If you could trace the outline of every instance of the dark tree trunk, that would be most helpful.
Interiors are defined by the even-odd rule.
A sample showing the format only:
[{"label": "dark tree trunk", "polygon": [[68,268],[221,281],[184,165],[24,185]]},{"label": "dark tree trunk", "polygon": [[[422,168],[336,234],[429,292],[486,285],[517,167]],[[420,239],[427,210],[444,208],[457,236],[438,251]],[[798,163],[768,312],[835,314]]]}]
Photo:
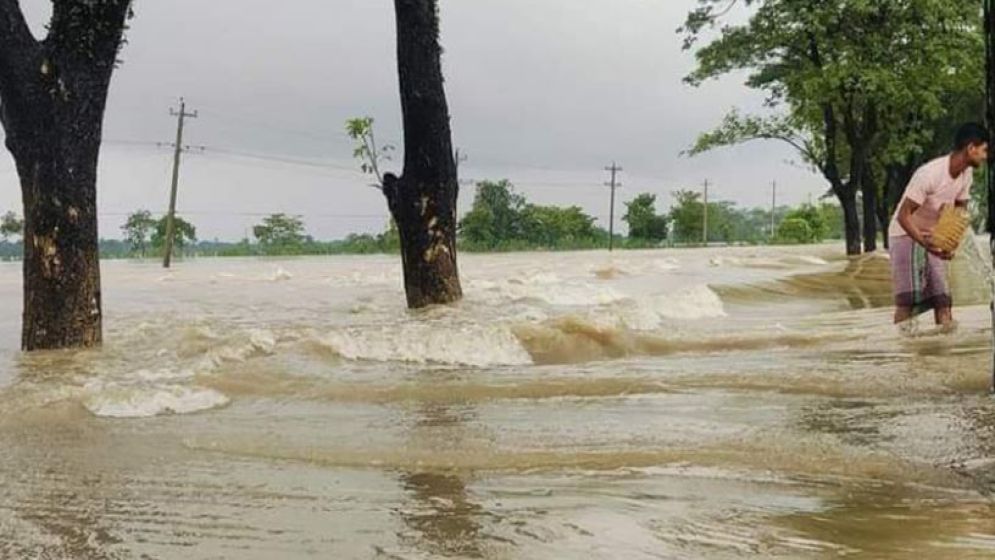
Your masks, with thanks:
[{"label": "dark tree trunk", "polygon": [[876,215],[879,229],[880,229],[883,246],[886,250],[890,248],[890,242],[888,232],[890,222],[891,214],[889,210],[887,187],[885,187],[885,190],[878,199],[876,206]]},{"label": "dark tree trunk", "polygon": [[863,245],[864,251],[869,253],[877,250],[878,222],[878,198],[877,188],[869,168],[865,168],[861,178],[861,186],[863,213]]},{"label": "dark tree trunk", "polygon": [[70,0],[55,2],[48,38],[39,42],[30,34],[16,0],[0,0],[0,119],[6,134],[6,144],[14,158],[20,179],[24,209],[24,304],[21,345],[27,350],[98,346],[102,339],[102,321],[96,201],[97,168],[103,117],[108,89],[129,8],[129,0],[108,0],[101,2]]},{"label": "dark tree trunk", "polygon": [[98,144],[73,138],[71,133],[59,125],[49,137],[19,145],[11,141],[11,151],[15,153],[20,177],[25,211],[24,232],[24,309],[22,329],[22,348],[29,350],[95,346],[101,342],[101,302],[96,203],[96,175]]},{"label": "dark tree trunk", "polygon": [[[984,0],[984,27],[986,50],[986,119],[989,131],[995,130],[995,7],[995,3],[991,0]],[[992,236],[991,247],[993,258],[995,258],[995,166],[995,150],[989,150],[989,156],[986,188],[988,196],[987,220],[986,229]],[[992,320],[995,321],[995,313]]]},{"label": "dark tree trunk", "polygon": [[883,196],[878,202],[878,217],[881,228],[884,233],[883,237],[885,249],[890,247],[890,240],[888,234],[888,230],[891,220],[904,193],[905,187],[911,179],[912,171],[915,166],[910,157],[909,163],[901,164],[890,164],[886,166]]},{"label": "dark tree trunk", "polygon": [[848,186],[844,186],[834,190],[843,210],[844,218],[844,228],[846,244],[846,252],[848,256],[855,256],[861,254],[861,228],[856,197],[856,190]]},{"label": "dark tree trunk", "polygon": [[397,225],[400,237],[406,296],[409,307],[420,308],[431,305],[451,303],[462,298],[457,265],[456,240],[458,183],[456,163],[453,154],[449,116],[441,68],[437,0],[395,0],[399,79],[404,128],[404,169],[401,177],[384,176],[384,192],[392,215]]}]

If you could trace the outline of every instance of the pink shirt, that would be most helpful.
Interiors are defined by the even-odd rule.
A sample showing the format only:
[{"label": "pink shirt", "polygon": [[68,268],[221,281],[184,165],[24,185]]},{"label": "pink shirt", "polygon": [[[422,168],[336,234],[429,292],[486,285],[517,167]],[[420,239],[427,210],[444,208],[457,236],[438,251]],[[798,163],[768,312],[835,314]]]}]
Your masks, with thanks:
[{"label": "pink shirt", "polygon": [[950,177],[950,156],[948,155],[933,160],[919,168],[911,179],[891,221],[888,232],[890,237],[900,237],[909,235],[898,221],[898,213],[907,199],[921,206],[912,216],[913,223],[919,228],[931,230],[938,221],[940,212],[943,206],[969,201],[971,187],[973,183],[973,169],[969,167],[957,178]]}]

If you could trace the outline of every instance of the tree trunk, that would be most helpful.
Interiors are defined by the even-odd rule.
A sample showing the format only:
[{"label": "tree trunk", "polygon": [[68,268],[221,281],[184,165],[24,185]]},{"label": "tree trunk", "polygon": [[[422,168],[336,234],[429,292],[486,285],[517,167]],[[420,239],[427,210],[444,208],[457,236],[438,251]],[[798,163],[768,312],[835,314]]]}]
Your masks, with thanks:
[{"label": "tree trunk", "polygon": [[869,168],[865,168],[861,178],[861,184],[863,215],[863,247],[865,252],[869,253],[877,250],[878,221],[877,207],[878,197],[877,189]]},{"label": "tree trunk", "polygon": [[[984,30],[986,49],[986,120],[989,131],[995,130],[995,8],[992,0],[984,0]],[[987,221],[986,228],[991,237],[991,248],[993,257],[995,261],[995,166],[995,150],[989,150],[989,157],[986,183],[988,207],[986,211]],[[993,307],[993,321],[995,321],[995,307]]]},{"label": "tree trunk", "polygon": [[857,205],[855,188],[845,187],[841,189],[834,189],[842,207],[844,215],[844,227],[846,243],[846,252],[848,256],[861,255],[861,228]]},{"label": "tree trunk", "polygon": [[458,182],[456,164],[453,154],[448,108],[443,83],[440,57],[438,8],[436,0],[395,0],[399,79],[404,128],[404,171],[400,178],[388,174],[384,179],[384,193],[399,232],[407,303],[410,308],[420,308],[435,304],[447,304],[461,299],[462,291],[458,275],[456,245]]},{"label": "tree trunk", "polygon": [[97,346],[101,341],[102,320],[96,202],[96,178],[103,117],[109,86],[130,5],[130,0],[63,0],[54,4],[47,38],[38,42],[30,33],[16,0],[0,0],[0,119],[6,134],[6,144],[15,160],[22,189],[24,209],[24,298],[22,346],[26,351]]},{"label": "tree trunk", "polygon": [[100,344],[102,319],[96,205],[96,178],[98,145],[91,142],[78,143],[70,138],[71,134],[60,131],[26,146],[11,147],[15,153],[25,209],[23,274],[24,280],[24,308],[22,328],[22,347],[26,350],[90,347]]}]

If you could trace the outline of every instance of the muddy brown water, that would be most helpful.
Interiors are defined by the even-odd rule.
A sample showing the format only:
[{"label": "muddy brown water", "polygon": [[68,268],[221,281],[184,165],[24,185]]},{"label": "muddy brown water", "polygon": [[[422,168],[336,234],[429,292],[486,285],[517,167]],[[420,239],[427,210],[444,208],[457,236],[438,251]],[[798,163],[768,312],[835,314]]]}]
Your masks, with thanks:
[{"label": "muddy brown water", "polygon": [[17,352],[20,279],[17,264],[0,265],[0,550],[0,558],[133,559],[298,558],[993,558],[995,552],[995,400],[987,396],[991,327],[978,263],[961,262],[956,271],[959,331],[951,335],[902,336],[890,324],[888,262],[882,257],[842,260],[837,246],[469,256],[461,260],[466,300],[456,307],[406,312],[397,260],[390,257],[186,261],[167,274],[154,263],[104,262],[106,347],[98,351],[24,355]]}]

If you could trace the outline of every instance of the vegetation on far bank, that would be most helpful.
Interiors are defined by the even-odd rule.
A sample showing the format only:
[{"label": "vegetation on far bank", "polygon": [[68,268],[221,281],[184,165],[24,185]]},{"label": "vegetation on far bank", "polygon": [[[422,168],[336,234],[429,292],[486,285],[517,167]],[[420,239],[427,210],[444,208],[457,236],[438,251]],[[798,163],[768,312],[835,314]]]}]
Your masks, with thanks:
[{"label": "vegetation on far bank", "polygon": [[[565,207],[533,204],[507,180],[479,182],[472,207],[459,223],[458,247],[463,252],[563,251],[607,249],[609,233],[596,224],[596,219],[576,206]],[[182,217],[177,218],[176,256],[240,257],[261,256],[397,254],[400,249],[399,233],[390,221],[380,234],[351,234],[340,240],[318,240],[309,235],[302,217],[278,213],[266,217],[252,228],[252,237],[235,242],[198,239],[196,226]],[[843,238],[842,221],[838,205],[826,203],[776,207],[773,219],[775,230],[771,236],[772,215],[770,209],[740,207],[729,201],[708,202],[708,242],[712,244],[791,244],[814,243]],[[620,220],[628,226],[628,235],[615,235],[614,246],[621,250],[667,247],[702,246],[705,207],[699,193],[682,189],[674,193],[674,205],[666,212],[659,212],[655,195],[644,192],[625,204]],[[132,212],[121,229],[123,238],[100,240],[101,258],[156,258],[162,255],[165,238],[165,217],[154,217],[147,209]],[[23,249],[18,239],[22,221],[9,211],[0,222],[0,259],[19,259]]]}]

